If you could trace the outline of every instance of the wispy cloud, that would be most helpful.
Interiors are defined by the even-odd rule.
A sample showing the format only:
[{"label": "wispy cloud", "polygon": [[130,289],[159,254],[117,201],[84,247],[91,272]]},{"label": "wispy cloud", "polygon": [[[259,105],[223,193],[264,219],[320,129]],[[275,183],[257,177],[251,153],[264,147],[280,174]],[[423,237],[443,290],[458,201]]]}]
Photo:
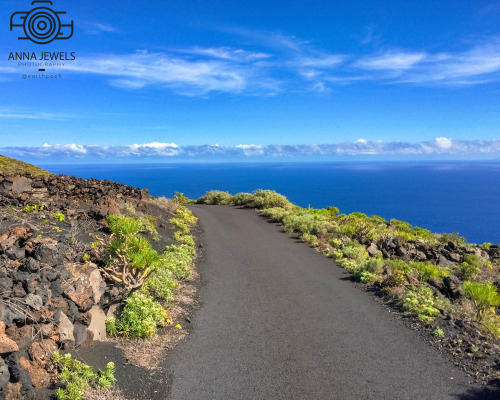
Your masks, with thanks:
[{"label": "wispy cloud", "polygon": [[60,121],[74,117],[67,114],[54,113],[36,112],[18,112],[6,109],[0,109],[0,118],[17,119],[28,119],[41,120]]},{"label": "wispy cloud", "polygon": [[1,153],[8,156],[44,159],[109,159],[132,158],[142,159],[155,158],[177,158],[181,159],[202,158],[282,158],[330,156],[391,155],[410,155],[414,156],[437,155],[473,155],[481,154],[495,157],[500,154],[500,139],[482,140],[455,140],[444,137],[439,137],[433,140],[416,143],[400,142],[368,141],[364,139],[359,139],[355,141],[335,144],[299,145],[275,145],[241,144],[230,147],[225,147],[217,145],[182,146],[172,143],[153,142],[149,143],[114,146],[71,144],[45,144],[35,147],[7,147],[0,149]]},{"label": "wispy cloud", "polygon": [[236,63],[230,60],[215,59],[211,57],[200,59],[181,58],[180,56],[161,52],[153,53],[145,51],[138,51],[134,54],[122,55],[101,55],[83,57],[74,63],[70,63],[62,68],[67,72],[94,74],[108,77],[113,85],[129,89],[137,89],[150,86],[171,89],[183,95],[202,95],[212,92],[241,93],[251,93],[265,90],[266,92],[274,90],[272,80],[263,73],[257,65]]},{"label": "wispy cloud", "polygon": [[[382,84],[406,84],[432,86],[457,85],[469,85],[500,81],[500,36],[470,44],[454,52],[432,51],[428,49],[378,48],[371,46],[362,54],[346,54],[323,49],[316,43],[279,32],[252,31],[241,29],[232,29],[229,33],[243,38],[246,46],[234,47],[194,47],[170,49],[156,52],[141,50],[127,54],[101,54],[79,55],[77,60],[68,63],[63,67],[54,67],[54,71],[70,73],[103,76],[113,86],[130,90],[149,88],[168,90],[187,96],[206,96],[213,93],[225,93],[243,95],[273,95],[283,92],[326,92],[339,85],[350,85],[368,82]],[[0,72],[3,79],[19,72],[13,62],[3,61],[0,65]],[[102,32],[113,32],[114,28],[106,25],[94,23],[94,27]]]},{"label": "wispy cloud", "polygon": [[87,23],[83,23],[83,25],[85,33],[93,35],[97,35],[103,33],[113,33],[118,31],[115,28],[108,24],[101,23],[95,22],[85,22]]}]

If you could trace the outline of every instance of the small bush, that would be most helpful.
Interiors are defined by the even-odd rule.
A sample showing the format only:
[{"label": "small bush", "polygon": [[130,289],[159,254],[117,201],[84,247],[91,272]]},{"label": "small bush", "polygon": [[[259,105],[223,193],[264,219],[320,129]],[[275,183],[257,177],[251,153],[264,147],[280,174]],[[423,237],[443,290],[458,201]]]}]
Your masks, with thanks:
[{"label": "small bush", "polygon": [[150,337],[156,334],[158,325],[165,326],[167,317],[166,312],[159,302],[154,301],[152,297],[139,291],[135,291],[131,296],[126,299],[124,308],[119,320],[114,323],[114,328],[112,321],[108,321],[107,327],[108,333],[114,332],[129,338],[143,338]]},{"label": "small bush", "polygon": [[249,207],[253,200],[253,194],[249,193],[247,193],[241,192],[243,193],[238,193],[232,197],[232,204],[238,206],[242,206]]},{"label": "small bush", "polygon": [[217,190],[207,191],[204,196],[200,197],[196,202],[200,204],[215,205],[228,205],[232,204],[232,196],[227,192]]},{"label": "small bush", "polygon": [[404,261],[399,259],[394,259],[396,260],[388,260],[388,266],[391,270],[393,273],[399,271],[400,271],[405,274],[410,274],[412,269],[410,265]]},{"label": "small bush", "polygon": [[360,271],[358,271],[355,275],[356,280],[364,284],[369,283],[375,281],[375,275],[372,273],[368,271],[364,270]]},{"label": "small bush", "polygon": [[319,244],[318,241],[317,237],[314,235],[308,234],[304,234],[303,236],[302,234],[302,239],[306,242],[312,247],[318,247]]},{"label": "small bush", "polygon": [[384,263],[383,260],[373,257],[372,257],[364,264],[363,269],[373,274],[379,274],[383,271],[384,267]]},{"label": "small bush", "polygon": [[478,256],[474,254],[465,254],[463,262],[455,267],[455,272],[458,276],[464,280],[469,280],[475,278],[481,271],[481,269],[487,267],[489,260]]},{"label": "small bush", "polygon": [[259,190],[254,191],[252,200],[248,205],[249,207],[259,209],[263,209],[275,207],[288,208],[294,205],[284,196],[274,191],[270,190],[263,190],[259,189]]},{"label": "small bush", "polygon": [[422,285],[417,287],[414,286],[410,289],[406,289],[403,306],[406,310],[417,316],[417,318],[423,322],[428,323],[433,322],[436,317],[440,315],[440,311],[435,307],[436,303],[432,289]]},{"label": "small bush", "polygon": [[410,262],[410,267],[414,269],[418,272],[419,279],[421,282],[425,282],[431,279],[442,280],[444,277],[449,276],[450,272],[448,268],[441,267],[427,262]]},{"label": "small bush", "polygon": [[126,217],[122,215],[111,215],[106,218],[108,226],[113,233],[123,236],[134,235],[141,231],[142,227],[140,221],[134,218],[130,217]]},{"label": "small bush", "polygon": [[66,217],[65,216],[63,213],[57,212],[53,214],[53,218],[57,219],[60,222],[64,221]]},{"label": "small bush", "polygon": [[500,305],[500,295],[497,290],[496,286],[490,282],[485,282],[483,283],[479,282],[465,281],[463,284],[464,292],[473,302],[479,316],[486,310],[492,307]]},{"label": "small bush", "polygon": [[115,366],[113,362],[109,362],[104,371],[100,370],[94,374],[92,367],[72,358],[71,354],[60,355],[58,352],[54,352],[51,359],[59,373],[58,377],[62,381],[63,387],[59,387],[56,391],[56,395],[59,400],[79,400],[84,398],[84,392],[92,386],[101,389],[109,389],[116,380],[114,376],[115,372]]}]

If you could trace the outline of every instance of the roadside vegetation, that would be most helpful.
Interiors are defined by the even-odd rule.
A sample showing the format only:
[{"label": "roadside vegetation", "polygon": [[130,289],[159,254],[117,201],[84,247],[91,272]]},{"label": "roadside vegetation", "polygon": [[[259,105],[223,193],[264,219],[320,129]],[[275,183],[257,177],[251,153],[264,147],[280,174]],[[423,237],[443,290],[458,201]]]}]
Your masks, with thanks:
[{"label": "roadside vegetation", "polygon": [[[254,208],[271,220],[282,224],[286,232],[299,236],[312,247],[336,261],[352,274],[353,279],[368,285],[399,303],[403,311],[415,317],[438,334],[433,335],[439,338],[447,334],[439,326],[439,320],[453,320],[466,321],[479,328],[482,334],[494,341],[500,340],[500,296],[498,291],[500,284],[500,248],[489,243],[481,245],[471,244],[457,234],[437,234],[423,228],[411,226],[408,222],[392,219],[388,221],[377,215],[368,216],[360,212],[342,214],[336,206],[319,209],[298,207],[287,200],[285,196],[269,190],[258,190],[252,193],[239,193],[235,195],[220,191],[209,191],[196,202],[203,204],[219,204]],[[484,339],[485,346],[491,348],[490,344]]]},{"label": "roadside vegetation", "polygon": [[157,235],[155,218],[147,215],[139,217],[135,216],[135,210],[129,210],[129,215],[111,215],[107,217],[107,224],[112,233],[106,242],[98,239],[94,248],[99,248],[107,264],[102,270],[105,276],[126,289],[125,304],[119,318],[111,317],[106,320],[107,334],[111,336],[122,336],[130,338],[147,338],[155,335],[159,327],[173,324],[164,306],[173,299],[173,291],[178,287],[180,282],[191,279],[193,257],[195,253],[195,241],[189,230],[198,220],[183,204],[175,200],[171,202],[176,216],[168,221],[179,229],[173,234],[177,244],[168,245],[161,254],[155,250],[144,234],[149,234],[154,242]]}]

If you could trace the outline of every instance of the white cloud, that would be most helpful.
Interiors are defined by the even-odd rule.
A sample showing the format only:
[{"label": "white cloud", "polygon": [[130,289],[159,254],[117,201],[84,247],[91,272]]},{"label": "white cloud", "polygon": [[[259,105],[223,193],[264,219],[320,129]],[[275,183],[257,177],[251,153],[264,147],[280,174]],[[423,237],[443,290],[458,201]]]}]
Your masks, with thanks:
[{"label": "white cloud", "polygon": [[151,157],[200,158],[206,157],[213,158],[284,157],[282,158],[327,156],[386,155],[455,155],[488,154],[495,157],[500,155],[500,139],[482,140],[453,140],[442,136],[432,140],[418,143],[398,142],[368,141],[362,138],[357,141],[334,144],[296,145],[275,145],[241,144],[231,147],[226,147],[218,145],[182,146],[172,143],[153,142],[149,143],[114,146],[108,146],[73,144],[57,144],[53,145],[46,143],[38,147],[8,147],[0,149],[2,154],[15,157],[48,158],[58,159],[63,158],[109,159],[130,158],[146,159]]},{"label": "white cloud", "polygon": [[369,57],[360,60],[355,64],[360,68],[372,70],[407,70],[422,62],[427,58],[427,54],[423,53],[395,52],[390,52],[379,56]]}]

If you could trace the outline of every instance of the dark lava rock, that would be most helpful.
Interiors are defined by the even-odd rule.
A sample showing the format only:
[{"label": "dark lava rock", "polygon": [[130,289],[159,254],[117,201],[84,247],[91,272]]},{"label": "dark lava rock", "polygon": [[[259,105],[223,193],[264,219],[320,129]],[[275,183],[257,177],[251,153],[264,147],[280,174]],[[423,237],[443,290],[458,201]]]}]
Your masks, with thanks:
[{"label": "dark lava rock", "polygon": [[33,387],[31,378],[28,372],[23,369],[20,365],[19,360],[19,356],[18,352],[14,352],[8,356],[5,360],[8,366],[11,378],[10,377],[10,381],[14,383],[21,382],[21,392],[22,398],[26,400],[30,400],[34,399]]},{"label": "dark lava rock", "polygon": [[448,276],[443,279],[443,283],[446,289],[448,296],[454,299],[458,299],[462,294],[462,286],[460,280],[455,276],[453,275],[449,275],[451,276]]}]

